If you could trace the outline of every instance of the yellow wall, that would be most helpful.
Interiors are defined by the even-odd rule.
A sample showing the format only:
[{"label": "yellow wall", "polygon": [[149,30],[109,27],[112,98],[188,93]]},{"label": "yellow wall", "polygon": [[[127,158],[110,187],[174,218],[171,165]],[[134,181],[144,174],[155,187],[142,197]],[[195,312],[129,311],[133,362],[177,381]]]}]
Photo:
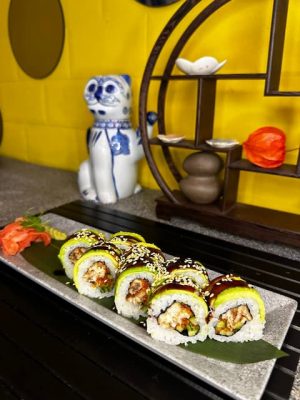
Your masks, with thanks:
[{"label": "yellow wall", "polygon": [[[0,154],[39,164],[77,171],[80,163],[87,157],[85,138],[86,128],[92,124],[93,118],[87,109],[82,96],[83,89],[88,78],[96,74],[127,73],[132,76],[134,97],[133,110],[133,123],[137,124],[139,87],[145,65],[155,40],[171,16],[183,1],[167,7],[157,8],[145,7],[133,0],[61,0],[66,26],[65,45],[60,64],[47,79],[35,80],[27,76],[16,63],[9,43],[7,21],[9,0],[1,0],[0,6],[0,108],[3,118],[4,136]],[[205,55],[211,55],[221,60],[228,60],[221,72],[264,72],[266,68],[272,4],[272,0],[233,0],[202,25],[183,50],[181,56],[193,60]],[[263,83],[259,81],[219,81],[217,100],[214,137],[235,138],[242,142],[259,126],[272,125],[283,129],[287,135],[287,149],[293,149],[299,146],[300,98],[263,98]],[[299,213],[300,207],[300,182],[294,179],[242,172],[239,190],[239,201],[247,203]],[[191,83],[176,82],[169,86],[167,109],[167,126],[169,132],[183,133],[189,138],[193,136],[195,105],[195,86]],[[300,90],[299,43],[300,39],[299,10],[296,0],[291,0],[281,86],[282,90]],[[193,16],[189,15],[177,28],[164,50],[156,68],[157,73],[161,72],[170,50]],[[156,184],[145,161],[140,164],[141,183],[146,187],[157,188]],[[149,108],[156,110],[155,96],[157,85],[153,84],[150,91]],[[297,156],[297,151],[287,153],[286,163],[295,163]],[[175,158],[180,164],[187,153],[183,150],[175,152]],[[193,15],[211,2],[204,0],[195,8]],[[156,158],[164,165],[160,151],[156,149]],[[168,181],[174,186],[166,168],[164,168]]]}]

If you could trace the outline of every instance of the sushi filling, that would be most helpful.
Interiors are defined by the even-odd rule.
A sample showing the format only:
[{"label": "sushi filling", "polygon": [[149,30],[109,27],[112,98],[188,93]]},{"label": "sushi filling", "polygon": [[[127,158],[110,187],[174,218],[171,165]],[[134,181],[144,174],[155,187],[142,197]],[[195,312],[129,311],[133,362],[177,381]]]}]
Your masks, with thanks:
[{"label": "sushi filling", "polygon": [[69,257],[70,261],[74,264],[75,264],[75,262],[81,258],[81,257],[88,249],[84,247],[76,247],[70,252]]},{"label": "sushi filling", "polygon": [[240,306],[232,308],[220,315],[219,319],[215,327],[215,331],[217,335],[230,336],[234,335],[237,332],[249,321],[251,321],[253,318],[251,314],[247,305],[240,305]]},{"label": "sushi filling", "polygon": [[158,324],[162,327],[166,329],[173,329],[179,332],[180,334],[188,336],[195,336],[199,332],[200,328],[199,324],[198,324],[194,314],[189,306],[185,304],[177,302],[175,302],[165,310],[165,312],[161,313],[158,318]]},{"label": "sushi filling", "polygon": [[83,279],[91,285],[92,287],[101,289],[103,291],[107,291],[111,289],[113,285],[114,281],[114,279],[111,273],[111,272],[104,262],[98,261],[94,263],[87,270],[83,276]]},{"label": "sushi filling", "polygon": [[126,297],[126,300],[133,304],[138,305],[143,305],[147,302],[148,298],[148,294],[150,289],[150,282],[146,279],[138,278],[133,280],[130,284],[128,289],[128,293]]}]

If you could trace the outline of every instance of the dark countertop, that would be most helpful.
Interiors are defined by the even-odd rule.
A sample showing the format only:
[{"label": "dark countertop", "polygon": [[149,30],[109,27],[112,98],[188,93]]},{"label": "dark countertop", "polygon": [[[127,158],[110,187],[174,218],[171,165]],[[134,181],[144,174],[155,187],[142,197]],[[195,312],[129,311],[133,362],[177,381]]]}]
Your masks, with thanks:
[{"label": "dark countertop", "polygon": [[[35,165],[0,156],[0,226],[10,222],[15,218],[27,212],[34,213],[40,213],[81,198],[77,186],[77,174],[74,172],[64,171]],[[300,259],[300,249],[272,243],[265,243],[239,237],[215,230],[207,228],[196,223],[178,218],[174,218],[169,222],[163,221],[164,223],[183,228],[195,232],[245,246],[299,261]],[[161,192],[150,190],[143,190],[142,192],[127,199],[122,200],[115,204],[104,206],[106,207],[131,214],[140,216],[152,220],[158,220],[155,215],[155,200]],[[291,396],[293,400],[300,399],[300,383],[299,364],[298,371]]]},{"label": "dark countertop", "polygon": [[[4,225],[10,222],[15,218],[27,212],[34,213],[40,213],[69,202],[80,199],[80,195],[77,183],[77,173],[40,166],[0,156],[0,226]],[[121,200],[114,204],[106,205],[109,209],[114,209],[143,217],[186,229],[194,232],[198,232],[208,236],[218,238],[230,242],[235,243],[292,259],[300,261],[300,248],[290,247],[289,246],[252,240],[223,232],[203,226],[196,222],[180,218],[174,218],[170,221],[161,220],[156,217],[155,210],[155,200],[161,193],[161,191],[145,189],[139,193],[126,199]]]}]

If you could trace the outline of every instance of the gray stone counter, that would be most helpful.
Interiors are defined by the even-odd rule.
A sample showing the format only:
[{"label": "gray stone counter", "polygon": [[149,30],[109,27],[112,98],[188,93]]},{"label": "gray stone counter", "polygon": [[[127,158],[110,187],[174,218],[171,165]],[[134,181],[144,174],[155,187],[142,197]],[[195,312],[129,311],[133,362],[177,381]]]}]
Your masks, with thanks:
[{"label": "gray stone counter", "polygon": [[[77,186],[77,173],[66,171],[30,164],[4,157],[0,157],[0,226],[4,225],[27,212],[34,213],[41,213],[53,208],[81,198]],[[174,218],[169,222],[163,221],[156,218],[155,211],[155,199],[160,195],[160,191],[150,190],[144,190],[138,194],[114,204],[105,206],[110,208],[136,215],[150,219],[159,221],[209,236],[222,239],[226,241],[231,242],[300,261],[300,249],[286,246],[246,239],[205,227],[197,223],[179,218]],[[300,363],[290,400],[300,400]]]},{"label": "gray stone counter", "polygon": [[81,198],[77,186],[77,177],[75,173],[35,165],[3,157],[0,157],[0,226],[4,225],[12,221],[13,219],[26,213],[39,213],[66,203]]}]

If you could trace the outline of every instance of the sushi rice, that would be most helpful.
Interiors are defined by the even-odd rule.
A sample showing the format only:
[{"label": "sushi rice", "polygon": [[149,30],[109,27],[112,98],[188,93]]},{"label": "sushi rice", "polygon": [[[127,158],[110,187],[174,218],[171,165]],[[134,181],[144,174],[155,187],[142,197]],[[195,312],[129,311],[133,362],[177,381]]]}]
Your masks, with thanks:
[{"label": "sushi rice", "polygon": [[[88,296],[88,297],[101,299],[102,298],[114,296],[114,287],[116,275],[119,267],[119,256],[112,251],[102,246],[95,246],[87,251],[76,263],[74,269],[74,283],[79,293]],[[102,284],[103,276],[103,268],[107,271],[109,284]],[[106,247],[113,247],[118,250],[113,244],[106,244]],[[100,265],[100,270],[98,273],[97,269]]]},{"label": "sushi rice", "polygon": [[[212,339],[222,342],[242,342],[262,339],[265,322],[265,310],[264,303],[258,291],[239,277],[229,275],[216,278],[212,291],[204,292],[207,297],[210,309],[208,328],[208,336]],[[217,286],[217,292],[213,291]],[[232,284],[241,286],[231,286]],[[226,284],[222,290],[224,283]]]},{"label": "sushi rice", "polygon": [[[204,299],[190,280],[189,285],[171,284],[163,284],[162,288],[154,290],[154,295],[150,298],[148,311],[147,326],[147,331],[153,339],[161,341],[173,345],[184,344],[189,342],[194,343],[198,341],[203,341],[207,338],[208,328],[206,318],[208,314],[208,308]],[[193,323],[198,330],[192,334],[186,334],[177,330],[178,314],[178,310],[187,308],[193,317]],[[162,316],[167,323],[162,323]],[[194,288],[194,292],[190,290]],[[187,282],[187,277],[184,281]]]},{"label": "sushi rice", "polygon": [[[131,317],[138,320],[142,316],[146,316],[147,314],[144,303],[132,302],[128,300],[128,297],[130,286],[135,280],[144,280],[148,282],[150,287],[153,282],[155,278],[156,273],[151,271],[148,267],[136,267],[134,268],[130,268],[121,273],[117,279],[115,289],[115,303],[117,312],[125,317]],[[147,289],[147,296],[149,292]]]},{"label": "sushi rice", "polygon": [[141,316],[146,316],[146,306],[150,292],[151,285],[155,279],[162,275],[166,275],[166,270],[163,265],[165,258],[160,249],[155,245],[147,243],[140,243],[133,246],[129,251],[122,255],[121,260],[122,260],[116,284],[115,297],[115,304],[118,313],[126,317],[130,317],[137,319]]},{"label": "sushi rice", "polygon": [[105,235],[101,232],[95,230],[85,229],[81,229],[70,236],[66,241],[61,247],[58,256],[64,269],[66,274],[69,279],[73,279],[73,275],[74,265],[77,259],[79,259],[89,248],[98,243],[103,243],[105,240]]},{"label": "sushi rice", "polygon": [[[167,292],[151,301],[148,313],[149,317],[147,319],[147,331],[153,339],[162,341],[166,343],[175,345],[183,343],[195,343],[198,341],[204,341],[207,336],[207,329],[206,318],[208,311],[207,305],[201,296],[198,296],[188,291],[182,290],[180,293],[176,290],[168,290]],[[195,317],[196,321],[200,328],[199,332],[194,336],[186,336],[174,329],[162,327],[159,323],[158,318],[162,312],[166,311],[175,302],[189,306]]]}]

